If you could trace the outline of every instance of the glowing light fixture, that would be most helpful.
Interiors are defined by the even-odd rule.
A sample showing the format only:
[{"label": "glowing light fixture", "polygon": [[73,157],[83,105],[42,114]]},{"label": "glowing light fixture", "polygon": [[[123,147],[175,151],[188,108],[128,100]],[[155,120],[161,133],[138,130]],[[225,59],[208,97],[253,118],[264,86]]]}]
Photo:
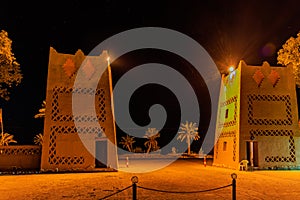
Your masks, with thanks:
[{"label": "glowing light fixture", "polygon": [[108,56],[106,60],[107,60],[109,66],[110,64],[110,57]]},{"label": "glowing light fixture", "polygon": [[234,66],[230,66],[229,69],[229,71],[230,73],[234,71]]},{"label": "glowing light fixture", "polygon": [[233,65],[231,65],[228,70],[229,70],[229,79],[232,81],[235,75],[235,70],[234,72],[235,68]]}]

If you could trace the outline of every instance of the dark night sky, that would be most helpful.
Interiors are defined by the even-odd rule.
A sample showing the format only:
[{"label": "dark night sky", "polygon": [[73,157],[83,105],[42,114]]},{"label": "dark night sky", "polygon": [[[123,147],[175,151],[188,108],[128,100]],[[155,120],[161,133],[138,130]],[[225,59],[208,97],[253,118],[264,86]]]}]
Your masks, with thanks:
[{"label": "dark night sky", "polygon": [[[15,56],[20,64],[24,78],[21,85],[12,90],[11,101],[0,101],[3,110],[4,128],[9,133],[14,134],[19,143],[31,144],[33,136],[42,131],[43,121],[33,117],[40,107],[46,95],[46,87],[49,46],[53,47],[59,52],[74,54],[80,48],[86,55],[98,44],[105,39],[122,31],[133,28],[151,26],[170,28],[184,33],[199,42],[208,52],[222,71],[230,64],[235,64],[241,59],[252,65],[261,65],[263,61],[268,61],[272,65],[276,65],[276,53],[290,36],[295,36],[300,29],[300,4],[297,0],[277,1],[217,1],[213,0],[183,1],[125,1],[107,0],[103,1],[94,1],[98,4],[85,1],[41,1],[37,5],[26,1],[9,1],[0,5],[0,29],[6,30],[13,42],[12,47]],[[116,75],[121,73],[115,70]]]}]

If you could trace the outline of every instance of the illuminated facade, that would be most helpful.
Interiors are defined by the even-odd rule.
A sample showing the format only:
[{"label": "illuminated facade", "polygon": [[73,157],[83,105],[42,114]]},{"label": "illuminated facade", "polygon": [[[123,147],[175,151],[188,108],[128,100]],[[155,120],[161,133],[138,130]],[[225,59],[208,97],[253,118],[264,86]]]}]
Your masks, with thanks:
[{"label": "illuminated facade", "polygon": [[222,85],[220,90],[220,94],[216,133],[216,141],[214,149],[214,161],[212,165],[238,169],[240,160],[248,160],[250,166],[261,169],[278,168],[298,168],[300,165],[300,138],[298,122],[298,112],[295,85],[291,66],[285,67],[270,66],[266,61],[262,66],[249,66],[242,60],[236,69],[228,74],[222,76]]},{"label": "illuminated facade", "polygon": [[[116,145],[112,145],[107,141],[111,141],[112,144],[116,144],[116,133],[113,115],[112,100],[112,89],[110,69],[107,62],[108,54],[104,50],[100,56],[85,56],[81,50],[78,50],[75,55],[58,53],[55,49],[51,47],[49,56],[47,85],[46,102],[46,109],[44,125],[44,142],[42,148],[41,170],[57,170],[61,171],[68,170],[92,170],[100,168],[103,169],[118,169]],[[81,114],[74,115],[72,108],[72,94],[80,95],[84,98],[94,98],[96,105],[87,105],[82,101],[82,105],[87,108],[81,110]],[[78,74],[79,67],[81,70],[80,72],[88,81],[81,83],[80,87],[74,87],[74,83]],[[99,82],[97,75],[101,74],[100,69],[105,69]],[[96,91],[91,87],[96,81],[97,85]],[[96,113],[96,116],[91,115],[93,109]],[[96,121],[98,126],[92,124]]]}]

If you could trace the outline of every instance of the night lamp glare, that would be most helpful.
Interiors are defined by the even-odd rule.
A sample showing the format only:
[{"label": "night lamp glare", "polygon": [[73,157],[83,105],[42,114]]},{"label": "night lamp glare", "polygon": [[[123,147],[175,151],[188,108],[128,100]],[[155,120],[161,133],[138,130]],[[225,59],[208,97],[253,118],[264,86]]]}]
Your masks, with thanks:
[{"label": "night lamp glare", "polygon": [[230,65],[229,70],[230,73],[234,71],[234,67],[232,65],[231,67]]}]

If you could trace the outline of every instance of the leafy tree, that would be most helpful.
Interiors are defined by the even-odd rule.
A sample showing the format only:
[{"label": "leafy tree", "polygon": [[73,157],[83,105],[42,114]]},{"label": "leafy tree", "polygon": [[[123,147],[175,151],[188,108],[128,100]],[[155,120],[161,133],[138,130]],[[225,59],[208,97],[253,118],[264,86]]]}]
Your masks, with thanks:
[{"label": "leafy tree", "polygon": [[121,141],[119,143],[123,145],[123,148],[125,148],[130,152],[132,152],[133,147],[132,146],[133,143],[135,142],[134,137],[130,137],[129,135],[126,135],[126,137],[122,136],[124,137],[121,137]]},{"label": "leafy tree", "polygon": [[9,96],[10,94],[9,89],[14,86],[16,86],[20,84],[23,77],[21,73],[20,66],[13,54],[11,44],[12,46],[12,40],[8,37],[8,33],[6,31],[2,30],[1,29],[0,36],[0,98],[7,100],[9,100]]},{"label": "leafy tree", "polygon": [[35,135],[34,139],[34,143],[37,145],[40,145],[40,147],[43,143],[43,134],[39,133],[40,134]]},{"label": "leafy tree", "polygon": [[144,144],[147,148],[147,153],[149,153],[151,151],[155,151],[159,149],[158,143],[156,139],[160,137],[160,134],[156,128],[148,128],[144,137],[148,139]]},{"label": "leafy tree", "polygon": [[7,146],[11,143],[17,143],[17,141],[12,138],[15,136],[8,133],[1,133],[0,136],[0,146]]},{"label": "leafy tree", "polygon": [[300,33],[299,31],[296,38],[292,37],[291,37],[283,44],[281,49],[277,52],[277,63],[286,66],[290,64],[292,65],[295,78],[295,80],[297,87],[300,87],[300,69],[299,71],[300,63]]},{"label": "leafy tree", "polygon": [[186,123],[181,123],[179,133],[178,131],[178,135],[177,140],[181,140],[181,141],[185,140],[187,144],[188,150],[188,155],[192,154],[191,153],[190,147],[191,145],[191,140],[197,140],[201,137],[198,134],[198,128],[196,124],[196,123],[186,121]]}]

